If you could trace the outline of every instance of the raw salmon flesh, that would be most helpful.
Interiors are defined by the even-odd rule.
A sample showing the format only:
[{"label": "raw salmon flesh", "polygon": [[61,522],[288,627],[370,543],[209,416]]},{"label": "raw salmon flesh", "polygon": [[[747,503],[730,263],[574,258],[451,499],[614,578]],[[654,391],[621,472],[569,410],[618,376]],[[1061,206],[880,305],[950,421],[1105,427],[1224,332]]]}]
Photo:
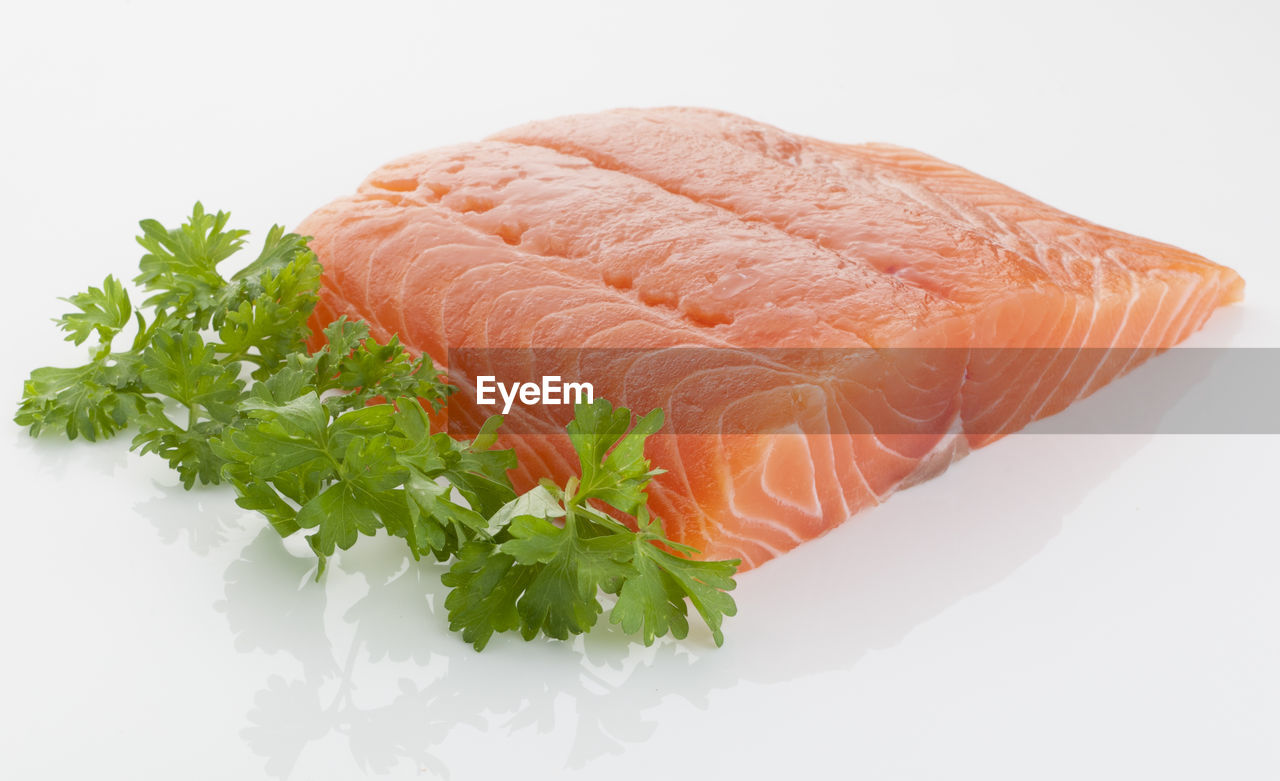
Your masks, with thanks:
[{"label": "raw salmon flesh", "polygon": [[[896,490],[936,474],[959,455],[1071,404],[1199,328],[1217,307],[1241,299],[1244,281],[1233,271],[1187,251],[1089,223],[983,177],[910,149],[881,144],[843,145],[792,134],[739,116],[703,108],[619,110],[533,122],[472,143],[411,155],[377,169],[356,192],[316,211],[300,225],[325,268],[322,299],[312,323],[318,328],[340,315],[367,320],[378,338],[393,335],[445,366],[456,348],[642,348],[596,379],[596,394],[641,413],[663,406],[673,435],[651,437],[647,454],[664,470],[651,486],[651,506],[673,539],[697,547],[709,558],[740,558],[748,569],[823,533]],[[576,473],[576,457],[558,422],[523,409],[513,414],[505,442],[519,451],[518,488]],[[755,351],[783,348],[822,357],[805,366],[776,366]],[[664,346],[706,350],[697,366],[660,359]],[[455,366],[449,372],[467,399],[474,377]],[[464,404],[450,414],[481,419],[496,410]],[[717,421],[693,434],[679,420]]]}]

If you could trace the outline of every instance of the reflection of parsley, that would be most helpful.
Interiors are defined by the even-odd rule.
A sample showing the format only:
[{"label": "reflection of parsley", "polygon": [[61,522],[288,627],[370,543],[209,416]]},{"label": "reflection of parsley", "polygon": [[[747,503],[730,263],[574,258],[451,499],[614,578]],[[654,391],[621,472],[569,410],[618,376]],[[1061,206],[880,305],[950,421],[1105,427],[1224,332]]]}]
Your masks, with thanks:
[{"label": "reflection of parsley", "polygon": [[[578,407],[566,430],[580,459],[580,474],[563,486],[545,483],[517,497],[506,474],[516,466],[514,451],[493,449],[502,417],[492,417],[471,442],[432,432],[428,408],[439,409],[452,388],[441,381],[429,357],[410,355],[394,336],[384,345],[371,338],[367,324],[339,318],[324,329],[327,345],[311,354],[304,348],[320,282],[320,265],[303,237],[272,227],[259,258],[228,278],[216,266],[241,249],[246,231],[226,229],[228,213],[207,214],[198,203],[187,222],[173,231],[147,219],[138,242],[146,249],[135,281],[148,296],[136,312],[123,285],[113,277],[66,300],[78,310],[56,320],[75,345],[97,336],[88,364],[70,369],[45,367],[31,373],[15,420],[36,436],[46,428],[95,441],[136,425],[133,448],[163,456],[186,486],[229,481],[242,507],[260,512],[283,537],[304,530],[323,574],[327,558],[381,529],[405,540],[416,559],[426,555],[454,563],[444,577],[450,626],[480,650],[495,632],[518,630],[528,640],[541,633],[560,640],[589,630],[602,612],[601,592],[617,596],[609,620],[650,644],[660,635],[687,636],[690,602],[721,644],[723,618],[736,612],[730,592],[738,561],[693,561],[694,549],[666,540],[660,521],[648,514],[646,487],[656,473],[644,456],[644,441],[663,425],[659,409],[632,423],[632,413],[602,400]],[[112,351],[115,338],[133,323],[137,331],[128,350]]]}]

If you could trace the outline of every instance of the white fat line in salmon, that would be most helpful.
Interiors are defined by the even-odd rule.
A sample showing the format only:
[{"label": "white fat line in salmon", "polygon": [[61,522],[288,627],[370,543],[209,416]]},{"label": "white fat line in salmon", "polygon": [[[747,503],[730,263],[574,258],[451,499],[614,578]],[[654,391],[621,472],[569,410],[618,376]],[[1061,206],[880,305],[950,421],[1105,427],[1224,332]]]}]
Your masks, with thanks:
[{"label": "white fat line in salmon", "polygon": [[562,383],[559,375],[543,376],[540,383],[528,382],[502,383],[491,375],[481,375],[476,377],[476,404],[490,406],[498,403],[492,394],[496,390],[503,403],[502,414],[508,414],[517,398],[525,406],[538,404],[550,406],[575,404],[593,404],[594,392],[592,384],[588,382],[576,382]]}]

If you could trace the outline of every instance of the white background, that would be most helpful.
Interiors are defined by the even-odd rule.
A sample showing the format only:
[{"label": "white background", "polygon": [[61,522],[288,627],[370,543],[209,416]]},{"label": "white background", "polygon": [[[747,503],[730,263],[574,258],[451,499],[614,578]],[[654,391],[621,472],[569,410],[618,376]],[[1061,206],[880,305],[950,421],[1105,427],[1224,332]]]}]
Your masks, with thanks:
[{"label": "white background", "polygon": [[[1280,777],[1280,533],[1276,521],[1276,436],[1012,436],[817,541],[742,577],[724,649],[712,649],[705,633],[645,650],[606,630],[572,645],[501,638],[479,656],[444,629],[436,570],[407,564],[400,545],[366,539],[317,586],[309,567],[221,488],[185,494],[158,460],[128,455],[126,441],[69,445],[0,426],[6,504],[0,577],[4,638],[0,646],[0,775],[11,779],[500,778],[853,777],[875,779],[1274,779]],[[259,234],[273,221],[293,224],[388,159],[420,149],[480,137],[523,120],[618,106],[688,104],[730,109],[798,132],[842,141],[883,140],[918,147],[1102,223],[1177,244],[1239,269],[1249,282],[1246,303],[1219,314],[1193,344],[1280,345],[1280,273],[1275,240],[1280,211],[1280,15],[1274,2],[1026,3],[649,3],[591,3],[30,3],[6,5],[0,30],[0,205],[7,281],[0,405],[12,411],[28,369],[78,359],[47,320],[65,310],[55,298],[135,267],[137,219],[178,220],[198,197]]]}]

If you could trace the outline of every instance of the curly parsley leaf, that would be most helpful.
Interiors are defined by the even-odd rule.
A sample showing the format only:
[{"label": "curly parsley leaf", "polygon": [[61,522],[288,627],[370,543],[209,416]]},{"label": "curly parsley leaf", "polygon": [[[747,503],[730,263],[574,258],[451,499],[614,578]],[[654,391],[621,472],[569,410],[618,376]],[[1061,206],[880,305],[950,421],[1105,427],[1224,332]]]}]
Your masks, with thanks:
[{"label": "curly parsley leaf", "polygon": [[[494,475],[473,471],[490,467],[445,434],[431,434],[423,422],[427,413],[416,398],[404,397],[393,404],[377,404],[339,412],[324,404],[313,387],[290,400],[273,396],[287,396],[301,374],[296,372],[288,382],[265,382],[240,405],[250,424],[227,430],[216,447],[228,464],[223,472],[239,493],[241,507],[269,511],[273,525],[289,534],[298,529],[312,530],[307,539],[322,564],[339,549],[348,549],[361,534],[370,535],[381,529],[406,540],[414,556],[431,555],[445,561],[472,537],[483,532],[486,520],[478,512],[451,499],[449,478],[464,482],[471,477],[493,482]],[[480,505],[505,499],[511,489],[484,485]]]},{"label": "curly parsley leaf", "polygon": [[387,400],[407,396],[426,399],[438,409],[453,388],[440,381],[435,367],[429,356],[421,355],[414,359],[405,350],[394,334],[385,345],[366,337],[351,351],[336,361],[337,377],[331,380],[337,388],[347,392],[331,397],[329,404],[337,409],[345,409],[368,403],[379,398]]},{"label": "curly parsley leaf", "polygon": [[[445,479],[470,507],[486,519],[517,497],[506,474],[518,465],[514,451],[507,449],[492,449],[494,439],[485,435],[470,442],[456,440],[442,432],[431,433],[430,418],[421,404],[400,402],[396,404],[394,424],[398,436],[391,441],[400,452],[401,461],[422,477],[433,480]],[[482,430],[496,428],[501,422],[501,416],[494,416],[488,420]]]},{"label": "curly parsley leaf", "polygon": [[207,328],[221,292],[228,285],[227,281],[216,269],[217,265],[241,249],[246,230],[225,230],[230,216],[228,212],[206,213],[201,203],[196,203],[190,218],[177,229],[168,229],[155,220],[144,220],[139,223],[143,233],[136,240],[147,252],[140,261],[140,272],[133,281],[144,290],[153,294],[143,302],[144,306],[192,317],[199,328]]},{"label": "curly parsley leaf", "polygon": [[46,429],[61,431],[69,439],[83,438],[90,441],[108,438],[136,421],[146,408],[146,398],[126,385],[122,388],[116,385],[114,368],[97,362],[74,368],[46,367],[34,370],[24,385],[24,391],[15,422],[28,428],[31,436],[38,436]]},{"label": "curly parsley leaf", "polygon": [[211,318],[219,336],[218,351],[226,356],[226,360],[246,360],[257,365],[253,375],[256,379],[264,379],[285,364],[290,356],[304,350],[310,331],[306,323],[318,299],[320,268],[312,252],[296,248],[303,238],[289,233],[292,240],[277,239],[278,244],[288,247],[293,254],[286,263],[261,264],[262,258],[250,265],[263,268],[258,276],[242,278],[238,293],[222,312]]},{"label": "curly parsley leaf", "polygon": [[[142,306],[154,310],[149,318],[132,307],[128,293],[116,278],[108,275],[103,284],[65,299],[79,309],[56,320],[70,341],[80,345],[96,333],[99,344],[90,351],[90,363],[72,369],[42,368],[31,373],[15,420],[36,435],[49,428],[61,429],[70,438],[102,439],[137,424],[134,448],[164,457],[179,474],[184,485],[219,482],[225,460],[218,456],[213,441],[239,418],[236,406],[245,391],[239,376],[242,362],[255,365],[254,376],[261,379],[282,368],[290,357],[304,351],[308,321],[317,299],[321,267],[303,237],[273,227],[258,258],[228,279],[217,268],[243,246],[246,231],[227,228],[227,212],[208,213],[197,203],[186,223],[172,230],[151,219],[142,221],[138,242],[146,249],[135,282],[150,294]],[[111,343],[133,320],[137,329],[130,349],[112,353]],[[170,417],[173,408],[186,408],[184,422]]]},{"label": "curly parsley leaf", "polygon": [[530,567],[515,567],[515,558],[497,551],[491,544],[472,542],[462,547],[449,571],[442,576],[442,582],[451,589],[445,601],[451,630],[457,632],[478,651],[483,651],[494,634],[519,629],[522,622],[517,605],[534,573]]},{"label": "curly parsley leaf", "polygon": [[76,307],[79,311],[65,314],[55,321],[61,329],[67,332],[66,339],[79,346],[96,332],[100,343],[107,349],[117,333],[130,323],[133,311],[128,294],[121,283],[109,274],[105,279],[101,288],[90,287],[87,291],[62,299]]},{"label": "curly parsley leaf", "polygon": [[167,415],[164,403],[154,398],[149,399],[144,413],[139,419],[139,430],[131,446],[144,454],[155,453],[166,459],[179,474],[184,486],[189,489],[197,480],[206,484],[219,482],[222,463],[210,443],[236,415],[235,406],[243,392],[244,383],[239,379],[239,364],[219,362],[213,349],[195,331],[161,331],[142,352],[140,379],[146,390],[184,406],[187,414],[185,425],[180,425]]},{"label": "curly parsley leaf", "polygon": [[429,479],[416,470],[412,470],[404,485],[409,501],[408,524],[402,529],[388,529],[394,534],[404,537],[416,558],[428,553],[445,562],[470,539],[484,532],[485,518],[465,505],[454,502],[451,497],[451,487],[448,483]]},{"label": "curly parsley leaf", "polygon": [[[659,521],[647,513],[645,487],[656,473],[643,454],[644,440],[661,427],[661,411],[651,412],[632,425],[631,412],[600,399],[591,405],[579,404],[567,429],[580,460],[582,475],[562,487],[541,485],[511,501],[489,519],[490,540],[476,540],[464,547],[443,582],[452,589],[445,602],[452,628],[481,651],[495,633],[518,629],[526,640],[541,634],[560,639],[590,630],[602,612],[601,593],[619,595],[609,619],[628,633],[640,632],[646,645],[668,632],[679,639],[688,634],[688,604],[692,604],[710,628],[717,645],[723,643],[722,620],[737,611],[730,594],[738,561],[701,562],[679,556],[697,552],[666,539]],[[634,517],[636,530],[593,508],[588,500],[600,500]]]},{"label": "curly parsley leaf", "polygon": [[512,538],[499,547],[502,552],[513,557],[517,565],[532,569],[533,575],[518,604],[522,637],[532,639],[540,631],[550,637],[562,639],[589,631],[602,609],[598,596],[601,590],[612,591],[631,574],[625,563],[619,559],[628,542],[626,533],[599,533],[595,525],[579,524],[577,516],[567,514],[564,526],[557,526],[544,517],[521,515],[514,518],[508,529]]},{"label": "curly parsley leaf", "polygon": [[634,515],[645,502],[644,487],[662,470],[652,470],[642,451],[645,439],[660,429],[664,420],[662,409],[656,409],[644,416],[631,428],[631,412],[625,408],[614,408],[607,400],[601,399],[590,405],[579,405],[574,418],[566,428],[579,457],[581,472],[579,491],[582,499],[598,499],[629,515]]},{"label": "curly parsley leaf", "polygon": [[154,340],[142,353],[141,381],[151,392],[168,397],[189,409],[193,416],[203,416],[223,423],[228,422],[235,413],[235,405],[241,396],[244,384],[239,378],[239,364],[220,361],[211,345],[206,344],[199,333],[193,331],[163,332],[156,335]]},{"label": "curly parsley leaf", "polygon": [[688,633],[687,602],[692,604],[711,630],[716,645],[723,645],[723,617],[736,615],[736,605],[728,593],[735,585],[733,578],[738,561],[698,561],[674,555],[658,546],[677,547],[663,536],[660,526],[642,513],[639,531],[632,540],[629,561],[635,573],[622,586],[610,617],[611,622],[617,624],[627,633],[641,632],[646,645],[668,632],[682,640]]}]

